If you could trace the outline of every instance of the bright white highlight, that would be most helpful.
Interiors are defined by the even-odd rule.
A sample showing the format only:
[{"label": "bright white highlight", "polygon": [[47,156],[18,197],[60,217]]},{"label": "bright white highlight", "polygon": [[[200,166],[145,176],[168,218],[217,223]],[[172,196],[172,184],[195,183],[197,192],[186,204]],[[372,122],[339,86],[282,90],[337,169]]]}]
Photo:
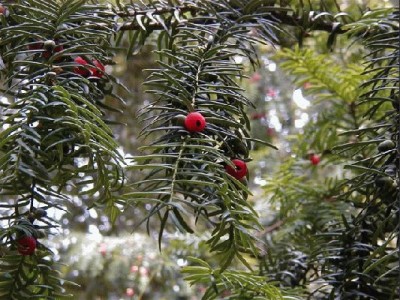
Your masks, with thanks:
[{"label": "bright white highlight", "polygon": [[301,112],[300,119],[296,119],[295,122],[295,127],[297,128],[301,128],[305,126],[309,120],[309,116],[308,114],[303,112],[302,114]]},{"label": "bright white highlight", "polygon": [[310,101],[303,97],[301,89],[296,89],[293,93],[293,94],[292,98],[295,103],[299,108],[304,109],[308,108],[310,105]]},{"label": "bright white highlight", "polygon": [[270,72],[275,72],[276,70],[276,64],[272,62],[270,62],[267,67]]},{"label": "bright white highlight", "polygon": [[277,115],[276,110],[275,111],[274,109],[269,112],[269,120],[270,124],[274,127],[276,131],[280,132],[282,129],[282,125]]}]

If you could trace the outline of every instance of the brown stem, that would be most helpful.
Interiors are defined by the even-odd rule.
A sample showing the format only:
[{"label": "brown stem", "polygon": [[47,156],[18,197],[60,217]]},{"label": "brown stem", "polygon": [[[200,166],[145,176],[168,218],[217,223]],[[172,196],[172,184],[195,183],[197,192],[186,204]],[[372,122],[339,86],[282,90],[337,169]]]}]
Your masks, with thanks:
[{"label": "brown stem", "polygon": [[265,228],[264,230],[259,233],[259,235],[263,235],[267,233],[269,233],[275,230],[284,224],[284,221],[283,220],[279,220],[277,221],[273,224]]}]

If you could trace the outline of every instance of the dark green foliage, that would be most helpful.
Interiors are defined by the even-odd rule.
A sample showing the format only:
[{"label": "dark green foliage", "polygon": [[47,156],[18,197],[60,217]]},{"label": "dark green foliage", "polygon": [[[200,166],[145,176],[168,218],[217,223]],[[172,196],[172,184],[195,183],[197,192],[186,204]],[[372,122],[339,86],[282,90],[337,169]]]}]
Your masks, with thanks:
[{"label": "dark green foliage", "polygon": [[[136,164],[130,170],[150,169],[149,175],[142,181],[136,183],[138,191],[125,195],[134,202],[154,202],[148,217],[157,215],[161,221],[160,240],[166,224],[169,219],[182,231],[193,232],[189,222],[191,215],[195,216],[196,220],[205,221],[213,228],[212,236],[208,242],[211,250],[221,254],[221,265],[224,270],[236,256],[249,267],[241,253],[246,252],[258,253],[251,232],[259,226],[253,209],[246,199],[249,192],[245,185],[227,174],[223,166],[231,164],[230,159],[235,157],[247,161],[251,139],[249,135],[249,121],[245,111],[250,102],[243,96],[237,81],[242,76],[242,66],[235,62],[235,58],[241,56],[255,63],[255,53],[251,46],[252,38],[248,30],[255,27],[261,32],[265,42],[274,39],[275,24],[271,21],[266,22],[252,16],[255,11],[241,7],[234,10],[227,1],[197,3],[196,16],[177,26],[173,26],[168,35],[161,33],[158,38],[159,69],[152,70],[146,82],[149,92],[157,99],[143,110],[146,120],[142,135],[154,134],[159,137],[148,146],[141,147],[147,154],[134,159]],[[199,133],[190,133],[180,124],[175,123],[178,117],[198,110],[206,119],[207,125],[204,131]],[[237,145],[241,146],[240,152]]]},{"label": "dark green foliage", "polygon": [[[107,201],[122,182],[121,158],[116,150],[117,145],[106,122],[105,113],[107,106],[104,100],[104,85],[112,79],[109,75],[85,78],[77,74],[74,59],[78,56],[84,57],[89,63],[86,67],[92,70],[93,76],[99,69],[94,65],[95,59],[106,64],[111,54],[107,50],[112,32],[113,15],[105,6],[87,4],[83,1],[29,1],[18,1],[8,6],[9,16],[2,19],[0,53],[5,65],[1,73],[4,86],[2,93],[9,101],[3,102],[0,120],[0,153],[1,177],[0,181],[2,220],[9,220],[11,228],[2,228],[1,239],[3,255],[0,262],[13,272],[3,274],[0,292],[3,296],[8,292],[10,299],[26,299],[34,296],[52,299],[65,292],[50,259],[43,259],[51,254],[43,244],[31,257],[19,257],[13,249],[15,236],[20,231],[33,230],[34,236],[43,237],[39,230],[56,227],[57,223],[43,214],[39,217],[35,211],[52,208],[64,209],[65,202],[69,201],[65,187],[72,184],[82,186],[92,185],[81,194],[92,196],[88,205],[96,205],[96,200]],[[17,220],[30,220],[23,223]]]},{"label": "dark green foliage", "polygon": [[369,51],[363,71],[360,67],[336,65],[309,50],[304,50],[301,55],[288,50],[277,56],[284,60],[282,66],[293,73],[298,84],[311,83],[307,93],[313,96],[314,103],[327,108],[316,120],[308,125],[305,136],[300,136],[299,156],[305,156],[310,147],[323,155],[327,168],[334,169],[329,163],[337,164],[345,162],[344,168],[352,171],[343,180],[326,182],[319,188],[314,182],[318,178],[309,172],[303,180],[292,178],[301,167],[290,162],[271,183],[267,190],[275,193],[273,200],[280,204],[281,228],[269,242],[271,250],[262,266],[265,273],[280,281],[282,286],[316,287],[310,290],[309,299],[397,299],[400,272],[398,263],[399,255],[398,243],[399,221],[399,157],[396,151],[399,132],[399,111],[396,105],[399,82],[398,74],[399,56],[399,33],[398,12],[382,10],[365,14],[360,20],[343,27],[351,37],[362,39]]},{"label": "dark green foliage", "polygon": [[[298,289],[312,299],[395,299],[398,291],[399,179],[399,37],[398,11],[380,10],[353,17],[341,11],[336,1],[301,2],[247,0],[195,1],[151,1],[147,4],[125,4],[118,1],[112,9],[95,1],[73,0],[61,1],[21,0],[7,5],[8,15],[0,15],[0,67],[3,86],[0,91],[8,98],[0,103],[0,211],[3,224],[0,233],[0,296],[9,299],[58,299],[66,295],[49,250],[41,241],[58,223],[45,213],[50,209],[65,209],[72,188],[76,188],[86,207],[101,206],[114,222],[120,211],[120,205],[145,206],[149,213],[144,219],[150,229],[150,220],[157,218],[160,225],[158,234],[160,249],[164,231],[170,227],[189,233],[207,227],[211,233],[207,241],[210,251],[217,255],[219,266],[215,269],[200,259],[193,259],[194,265],[183,269],[189,283],[207,285],[204,299],[216,299],[225,289],[230,291],[229,299],[284,299],[275,283],[283,289]],[[328,178],[325,182],[313,183],[316,173],[304,173],[304,168],[291,159],[265,189],[275,195],[271,201],[281,209],[273,224],[281,229],[266,242],[269,251],[262,255],[255,231],[260,228],[256,212],[247,200],[250,193],[245,180],[237,180],[224,170],[234,157],[249,162],[253,139],[249,136],[250,124],[246,112],[251,103],[244,95],[240,85],[243,74],[242,60],[254,67],[258,65],[255,43],[291,45],[294,35],[300,44],[312,30],[325,30],[327,48],[333,49],[338,35],[345,34],[355,43],[361,42],[369,51],[365,58],[366,68],[353,64],[341,64],[313,51],[299,49],[283,51],[276,57],[284,61],[282,67],[294,75],[296,84],[311,83],[309,93],[324,112],[306,128],[306,134],[299,137],[298,156],[306,156],[309,145],[322,154],[323,162],[346,163],[347,179]],[[113,92],[114,79],[98,66],[112,63],[111,38],[118,46],[125,47],[128,58],[136,54],[146,45],[154,47],[158,67],[150,70],[145,84],[153,101],[142,110],[142,137],[153,138],[152,142],[142,147],[143,155],[135,157],[128,171],[143,171],[145,177],[119,193],[125,182],[124,158],[119,154],[107,117],[110,111],[119,111],[108,101],[122,101]],[[187,132],[182,121],[187,113],[198,111],[206,118],[206,128],[200,132]],[[16,242],[19,237],[28,235],[38,239],[38,247],[32,256],[18,254]],[[251,271],[251,258],[260,259],[259,273],[229,270],[229,266],[235,258]]]},{"label": "dark green foliage", "polygon": [[2,273],[0,278],[2,286],[8,287],[1,289],[0,299],[31,299],[34,297],[44,299],[61,299],[73,297],[66,293],[66,286],[74,283],[64,280],[60,281],[58,271],[55,270],[55,264],[52,258],[46,249],[36,250],[36,255],[26,256],[22,256],[14,250],[9,252],[1,258],[1,267]]},{"label": "dark green foliage", "polygon": [[[333,287],[331,295],[337,295],[344,299],[395,299],[398,295],[398,281],[400,274],[400,269],[398,264],[399,250],[397,246],[399,229],[399,193],[397,185],[399,181],[399,155],[392,145],[384,150],[377,145],[370,152],[362,151],[369,156],[354,164],[354,166],[364,165],[359,175],[348,181],[349,191],[342,194],[341,198],[346,199],[351,192],[356,191],[365,198],[361,203],[357,203],[358,210],[357,214],[345,219],[334,227],[329,229],[330,236],[324,239],[330,244],[320,254],[335,256],[334,261],[326,260],[323,266],[325,272],[324,276]],[[370,52],[367,57],[367,65],[365,73],[370,75],[370,79],[362,85],[367,91],[361,95],[359,104],[363,109],[367,108],[364,116],[374,120],[371,125],[358,132],[358,139],[363,140],[393,140],[397,145],[399,133],[399,111],[386,104],[393,102],[393,95],[398,91],[399,83],[398,70],[400,50],[399,39],[399,12],[395,11],[387,16],[377,14],[376,18],[369,21],[369,31],[373,31],[377,34],[367,35],[365,43]],[[351,31],[353,33],[363,27],[363,20],[359,24],[355,23]],[[359,151],[355,145],[348,151]]]}]

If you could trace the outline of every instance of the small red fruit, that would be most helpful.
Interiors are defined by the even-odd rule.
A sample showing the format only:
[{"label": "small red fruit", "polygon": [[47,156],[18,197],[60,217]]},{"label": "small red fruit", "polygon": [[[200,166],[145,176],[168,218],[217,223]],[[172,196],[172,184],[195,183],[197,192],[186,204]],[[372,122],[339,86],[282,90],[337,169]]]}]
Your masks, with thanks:
[{"label": "small red fruit", "polygon": [[274,137],[276,134],[276,132],[274,128],[268,127],[266,130],[266,135],[269,137]]},{"label": "small red fruit", "polygon": [[134,289],[132,288],[127,288],[126,291],[126,295],[129,297],[133,297],[135,293]]},{"label": "small red fruit", "polygon": [[64,50],[64,49],[63,45],[59,45],[54,48],[54,52],[59,52]]},{"label": "small red fruit", "polygon": [[54,53],[62,51],[64,49],[62,45],[60,45],[56,46],[53,50],[47,50],[42,53],[42,56],[45,58],[50,58]]},{"label": "small red fruit", "polygon": [[230,175],[239,180],[246,176],[247,172],[247,166],[245,162],[239,159],[233,159],[232,162],[235,166],[235,168],[231,167],[230,165],[226,165],[225,168],[226,172]]},{"label": "small red fruit", "polygon": [[93,64],[96,68],[91,68],[90,70],[92,74],[92,76],[99,78],[100,78],[104,76],[105,66],[99,61],[94,59]]},{"label": "small red fruit", "polygon": [[139,268],[137,265],[132,265],[130,269],[131,273],[135,273],[138,272]]},{"label": "small red fruit", "polygon": [[262,78],[262,76],[257,72],[253,74],[250,78],[250,82],[254,83],[259,82]]},{"label": "small red fruit", "polygon": [[6,15],[7,13],[6,7],[4,7],[4,6],[0,4],[0,15]]},{"label": "small red fruit", "polygon": [[261,113],[256,112],[252,114],[251,117],[252,120],[257,120],[265,118],[265,113],[261,112]]},{"label": "small red fruit", "polygon": [[319,156],[315,154],[311,154],[309,158],[312,165],[318,165],[320,162],[320,158]]},{"label": "small red fruit", "polygon": [[102,243],[100,244],[100,248],[99,250],[100,254],[104,257],[107,253],[107,245],[106,243]]},{"label": "small red fruit", "polygon": [[41,50],[43,47],[43,43],[41,42],[35,42],[33,43],[28,45],[28,49],[31,50]]},{"label": "small red fruit", "polygon": [[45,58],[50,58],[52,54],[52,51],[50,51],[46,50],[46,51],[42,53],[42,56]]},{"label": "small red fruit", "polygon": [[[84,77],[86,77],[90,75],[90,70],[84,67],[75,67],[74,70],[75,73],[80,75]],[[74,59],[75,63],[85,66],[86,65],[88,65],[88,62],[84,59],[81,57],[79,56]]]},{"label": "small red fruit", "polygon": [[32,255],[34,252],[36,248],[36,240],[34,237],[30,236],[24,236],[17,240],[17,248],[18,252],[22,255]]},{"label": "small red fruit", "polygon": [[266,94],[268,97],[275,98],[277,96],[277,92],[276,90],[272,88],[268,88]]},{"label": "small red fruit", "polygon": [[186,117],[184,123],[185,128],[190,132],[199,132],[203,131],[206,126],[206,121],[202,114],[198,112],[190,112]]}]

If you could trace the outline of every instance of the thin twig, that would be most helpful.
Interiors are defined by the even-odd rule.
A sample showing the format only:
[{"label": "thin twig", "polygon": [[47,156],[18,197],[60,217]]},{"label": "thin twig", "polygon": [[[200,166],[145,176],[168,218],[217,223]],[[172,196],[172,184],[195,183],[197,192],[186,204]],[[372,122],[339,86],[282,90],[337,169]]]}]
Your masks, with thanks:
[{"label": "thin twig", "polygon": [[[186,7],[184,6],[174,8],[168,8],[134,11],[129,13],[123,12],[117,12],[117,15],[123,18],[127,18],[132,17],[133,19],[119,25],[118,31],[137,30],[142,30],[143,28],[137,23],[136,18],[138,16],[147,16],[148,14],[155,15],[171,14],[177,9],[180,13],[189,12],[195,12],[197,8],[190,6]],[[309,21],[307,29],[313,31],[322,31],[331,32],[335,29],[335,34],[342,34],[348,31],[343,29],[342,29],[339,23],[338,27],[338,22],[334,22],[318,19]],[[265,17],[265,19],[289,26],[301,26],[303,21],[303,17],[292,16],[286,13],[271,12],[270,15]],[[164,28],[161,23],[150,22],[145,28],[153,31],[158,30],[163,30]],[[178,25],[183,22],[176,21],[171,23],[171,25]],[[192,20],[192,22],[204,23],[204,20]],[[235,16],[231,15],[233,19]],[[211,19],[210,22],[214,22]]]}]

